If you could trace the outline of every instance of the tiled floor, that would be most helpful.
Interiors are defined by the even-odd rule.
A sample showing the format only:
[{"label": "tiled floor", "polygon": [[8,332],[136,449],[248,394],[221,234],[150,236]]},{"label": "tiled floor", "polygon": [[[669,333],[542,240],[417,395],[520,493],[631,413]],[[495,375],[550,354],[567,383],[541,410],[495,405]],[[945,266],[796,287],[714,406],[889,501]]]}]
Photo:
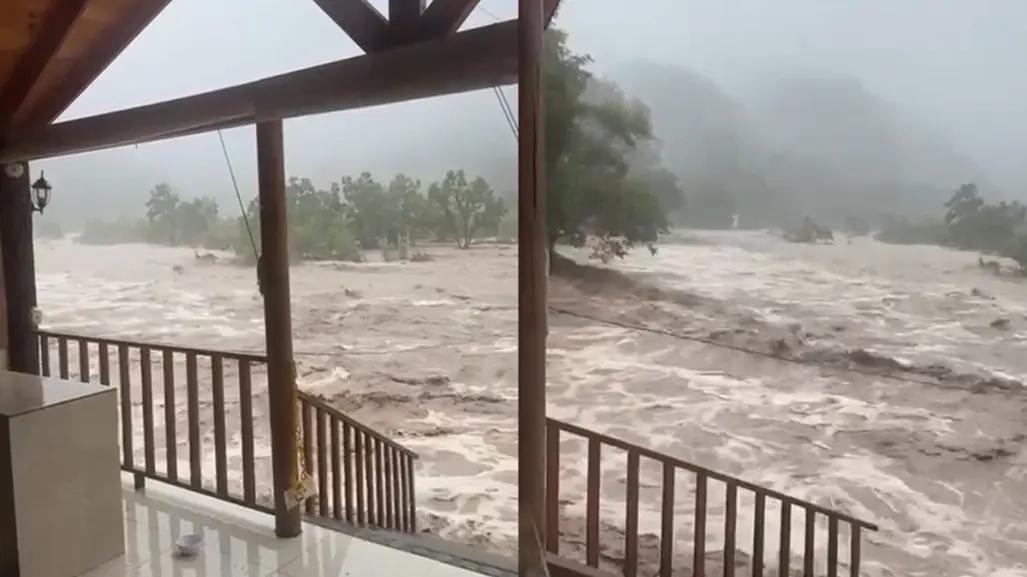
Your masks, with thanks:
[{"label": "tiled floor", "polygon": [[[126,486],[123,493],[125,517],[126,555],[86,573],[80,577],[325,577],[399,575],[413,577],[479,577],[477,573],[347,536],[337,532],[306,524],[301,537],[289,540],[275,539],[273,532],[273,519],[268,515],[250,511],[154,482],[148,482],[146,490],[137,492]],[[173,543],[179,536],[194,533],[202,534],[203,548],[199,555],[189,560],[173,556]]]}]

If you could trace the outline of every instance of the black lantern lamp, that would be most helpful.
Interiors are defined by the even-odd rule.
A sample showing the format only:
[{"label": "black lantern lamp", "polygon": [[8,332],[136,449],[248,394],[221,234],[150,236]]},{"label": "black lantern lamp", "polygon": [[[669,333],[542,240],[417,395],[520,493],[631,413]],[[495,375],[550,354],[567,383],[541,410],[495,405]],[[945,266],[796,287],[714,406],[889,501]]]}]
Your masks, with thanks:
[{"label": "black lantern lamp", "polygon": [[40,176],[31,186],[33,194],[32,202],[34,211],[42,213],[48,204],[49,204],[52,188],[48,181],[46,180],[43,171]]}]

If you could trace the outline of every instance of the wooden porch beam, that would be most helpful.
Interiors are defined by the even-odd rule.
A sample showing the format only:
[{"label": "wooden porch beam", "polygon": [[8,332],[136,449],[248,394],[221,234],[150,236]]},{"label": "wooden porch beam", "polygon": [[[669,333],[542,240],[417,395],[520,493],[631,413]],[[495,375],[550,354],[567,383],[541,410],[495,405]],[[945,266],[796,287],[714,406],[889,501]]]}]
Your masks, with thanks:
[{"label": "wooden porch beam", "polygon": [[48,90],[32,108],[14,118],[14,131],[20,132],[47,125],[59,117],[64,111],[123,51],[154,18],[166,7],[170,0],[136,0],[119,25],[110,30],[83,55],[80,63],[72,68],[57,85]]},{"label": "wooden porch beam", "polygon": [[558,530],[545,527],[546,413],[547,287],[548,283],[546,209],[545,165],[541,61],[545,20],[543,0],[519,0],[518,21],[518,110],[519,126],[518,149],[518,502],[518,577],[540,577],[548,574],[543,546],[547,530]]},{"label": "wooden porch beam", "polygon": [[0,163],[0,248],[5,286],[4,295],[6,300],[7,326],[0,328],[7,332],[9,370],[32,374],[39,374],[39,350],[33,311],[37,304],[37,292],[33,238],[33,214],[30,185],[31,180],[28,163],[17,163],[21,168],[19,176],[13,176],[7,172],[7,165]]},{"label": "wooden porch beam", "polygon": [[365,53],[379,52],[389,47],[391,40],[389,21],[372,5],[366,0],[313,0]]},{"label": "wooden porch beam", "polygon": [[272,460],[276,535],[281,538],[297,537],[302,531],[300,507],[290,504],[287,496],[298,476],[296,417],[297,391],[292,339],[288,236],[285,194],[285,176],[283,124],[280,119],[257,124],[256,129],[261,250],[257,268],[264,305],[269,407],[272,442]]},{"label": "wooden porch beam", "polygon": [[415,42],[422,39],[419,35],[419,25],[426,8],[426,0],[389,0],[389,24],[391,31],[391,40],[397,45]]},{"label": "wooden porch beam", "polygon": [[0,151],[0,162],[37,159],[103,149],[272,120],[366,107],[488,88],[515,82],[517,71],[517,21],[513,20],[373,55],[365,55],[297,71],[234,87],[141,107],[50,125],[12,141]]},{"label": "wooden porch beam", "polygon": [[70,31],[81,15],[88,0],[70,0],[66,2],[53,2],[41,22],[36,24],[37,33],[28,50],[18,61],[0,93],[0,134],[6,133],[12,124],[18,111],[47,66],[62,46]]},{"label": "wooden porch beam", "polygon": [[456,33],[468,18],[475,8],[480,4],[480,0],[434,0],[424,11],[420,23],[420,38],[439,38],[451,34]]}]

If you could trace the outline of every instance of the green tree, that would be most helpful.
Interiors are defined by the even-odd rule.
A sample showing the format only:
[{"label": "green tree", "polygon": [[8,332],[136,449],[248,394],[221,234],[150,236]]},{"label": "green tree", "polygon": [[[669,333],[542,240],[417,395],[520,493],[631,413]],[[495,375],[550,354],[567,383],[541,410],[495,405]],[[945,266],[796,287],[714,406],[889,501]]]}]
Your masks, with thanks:
[{"label": "green tree", "polygon": [[159,183],[150,191],[146,206],[146,217],[149,223],[150,242],[175,246],[180,245],[179,230],[179,216],[178,211],[181,200],[178,194],[172,191],[171,187],[166,183]]},{"label": "green tree", "polygon": [[178,243],[187,246],[205,246],[212,230],[216,227],[219,220],[217,203],[212,197],[203,197],[184,202],[179,202],[175,208],[173,222]]},{"label": "green tree", "polygon": [[469,183],[463,170],[449,170],[441,183],[432,184],[429,190],[428,198],[439,207],[448,224],[448,229],[455,234],[458,248],[467,249],[478,232],[484,229],[496,229],[507,211],[504,201],[496,196],[492,188],[484,178],[478,177]]},{"label": "green tree", "polygon": [[390,226],[394,226],[397,219],[396,208],[390,200],[383,186],[375,180],[370,173],[364,172],[355,179],[348,176],[342,177],[341,190],[346,203],[357,240],[364,250],[379,248],[382,239],[388,239]]},{"label": "green tree", "polygon": [[632,166],[632,160],[644,155],[645,147],[655,145],[648,109],[643,103],[628,98],[612,83],[600,82],[600,103],[585,99],[586,91],[596,81],[586,67],[591,61],[590,57],[573,53],[568,47],[566,33],[551,29],[546,38],[544,59],[545,97],[547,216],[550,250],[562,239],[580,248],[590,236],[607,245],[598,252],[620,256],[636,244],[644,244],[653,252],[659,235],[669,229],[668,204],[682,197],[675,178],[662,168],[657,155],[651,155],[641,169]]},{"label": "green tree", "polygon": [[390,243],[400,245],[399,236],[410,240],[412,231],[416,236],[424,232],[421,221],[425,208],[426,199],[420,194],[421,182],[400,173],[395,176],[388,186],[387,195],[387,201],[390,206],[389,212],[394,213],[394,221],[387,228],[387,237]]}]

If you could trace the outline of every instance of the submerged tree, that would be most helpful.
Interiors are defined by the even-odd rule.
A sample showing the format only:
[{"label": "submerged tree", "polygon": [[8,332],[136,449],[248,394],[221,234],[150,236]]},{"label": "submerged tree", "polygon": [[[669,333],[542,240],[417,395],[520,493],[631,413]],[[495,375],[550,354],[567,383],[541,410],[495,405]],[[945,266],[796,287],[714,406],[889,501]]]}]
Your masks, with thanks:
[{"label": "submerged tree", "polygon": [[488,182],[480,176],[468,183],[464,170],[450,170],[441,183],[431,185],[427,197],[439,207],[456,239],[458,247],[464,249],[469,247],[476,233],[483,228],[497,228],[507,210],[503,201],[497,197]]}]

